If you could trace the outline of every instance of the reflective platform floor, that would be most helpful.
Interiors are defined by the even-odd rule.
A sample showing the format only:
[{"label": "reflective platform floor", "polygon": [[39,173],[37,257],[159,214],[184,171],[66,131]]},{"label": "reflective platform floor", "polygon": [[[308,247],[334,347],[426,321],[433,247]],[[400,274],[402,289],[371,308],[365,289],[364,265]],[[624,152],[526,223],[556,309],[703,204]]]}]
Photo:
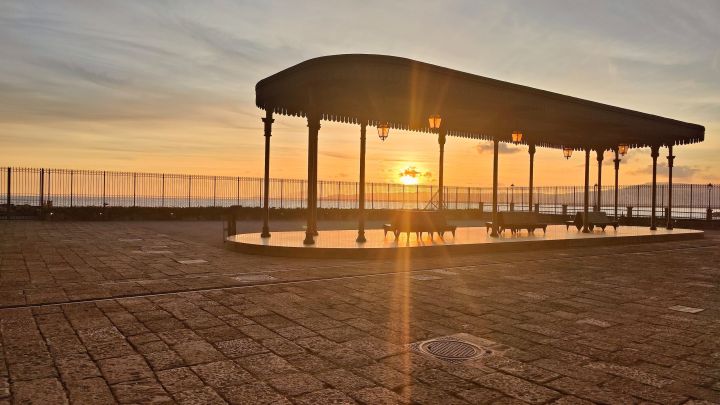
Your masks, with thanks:
[{"label": "reflective platform floor", "polygon": [[386,236],[381,228],[366,230],[365,234],[367,241],[363,243],[356,242],[357,230],[340,230],[322,231],[316,236],[314,245],[304,245],[305,231],[271,232],[271,238],[261,238],[260,233],[248,233],[231,236],[226,239],[226,247],[243,253],[291,257],[312,257],[355,258],[388,257],[396,254],[426,255],[430,256],[451,254],[463,254],[489,252],[499,252],[622,244],[694,239],[704,237],[703,231],[686,229],[677,229],[669,230],[662,228],[653,231],[646,227],[622,226],[616,230],[609,228],[604,231],[596,227],[591,233],[583,233],[571,226],[569,230],[563,225],[550,225],[545,233],[538,229],[530,235],[526,230],[516,234],[506,231],[498,237],[491,237],[485,227],[462,227],[457,229],[455,236],[448,232],[441,238],[436,235],[432,238],[427,234],[418,239],[414,233],[409,235],[404,233],[396,240],[390,232]]}]

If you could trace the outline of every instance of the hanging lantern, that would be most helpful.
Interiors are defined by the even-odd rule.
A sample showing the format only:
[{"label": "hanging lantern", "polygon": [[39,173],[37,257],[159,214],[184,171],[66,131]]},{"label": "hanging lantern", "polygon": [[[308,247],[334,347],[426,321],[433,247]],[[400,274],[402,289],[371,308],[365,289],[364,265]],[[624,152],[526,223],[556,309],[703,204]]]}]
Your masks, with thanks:
[{"label": "hanging lantern", "polygon": [[566,159],[569,159],[572,155],[573,149],[568,147],[563,147],[563,154]]},{"label": "hanging lantern", "polygon": [[379,138],[383,141],[389,136],[389,132],[390,128],[388,123],[384,122],[377,125],[377,129]]},{"label": "hanging lantern", "polygon": [[441,124],[442,119],[440,115],[436,114],[435,115],[431,115],[428,119],[429,123],[431,129],[439,129]]},{"label": "hanging lantern", "polygon": [[512,143],[516,145],[520,143],[522,141],[523,135],[519,130],[517,130],[512,132]]},{"label": "hanging lantern", "polygon": [[618,146],[618,152],[621,156],[625,156],[627,153],[629,149],[629,145],[625,144],[621,144],[619,145]]}]

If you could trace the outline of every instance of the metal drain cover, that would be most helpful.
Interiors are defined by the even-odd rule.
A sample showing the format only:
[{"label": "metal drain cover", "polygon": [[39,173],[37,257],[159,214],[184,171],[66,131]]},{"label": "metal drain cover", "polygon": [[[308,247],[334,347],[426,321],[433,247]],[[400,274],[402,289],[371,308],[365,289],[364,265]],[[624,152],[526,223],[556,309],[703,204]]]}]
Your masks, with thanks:
[{"label": "metal drain cover", "polygon": [[459,363],[500,354],[504,347],[492,341],[480,338],[464,333],[436,338],[411,344],[410,349],[417,353],[427,355],[442,360],[453,363]]}]

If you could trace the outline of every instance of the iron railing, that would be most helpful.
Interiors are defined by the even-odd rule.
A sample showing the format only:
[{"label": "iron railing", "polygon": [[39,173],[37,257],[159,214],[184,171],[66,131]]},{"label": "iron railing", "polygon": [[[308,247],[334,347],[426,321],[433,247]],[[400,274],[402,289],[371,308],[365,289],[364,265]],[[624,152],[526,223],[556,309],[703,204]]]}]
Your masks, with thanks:
[{"label": "iron railing", "polygon": [[[237,205],[252,207],[262,207],[263,178],[82,170],[2,167],[0,171],[0,206],[15,205],[70,207],[103,206],[142,207],[219,207]],[[437,205],[437,185],[408,185],[385,183],[366,183],[366,209],[421,209]],[[672,217],[680,219],[706,219],[708,210],[720,210],[720,187],[695,184],[674,184]],[[571,214],[583,210],[583,186],[544,186],[533,188],[534,201],[540,213]],[[318,204],[320,208],[352,209],[358,207],[358,183],[346,181],[318,181]],[[445,209],[491,209],[492,187],[474,187],[444,186]],[[306,203],[307,181],[295,179],[270,179],[270,206],[276,208],[304,208]],[[618,203],[618,216],[649,216],[651,209],[651,185],[624,185],[619,188]],[[500,188],[498,194],[499,210],[528,210],[528,187],[513,186]],[[602,211],[614,215],[614,186],[603,186],[600,190],[593,186],[590,191],[590,205],[595,207],[598,194],[601,193]],[[657,215],[663,217],[668,203],[668,184],[659,184],[657,190]]]}]

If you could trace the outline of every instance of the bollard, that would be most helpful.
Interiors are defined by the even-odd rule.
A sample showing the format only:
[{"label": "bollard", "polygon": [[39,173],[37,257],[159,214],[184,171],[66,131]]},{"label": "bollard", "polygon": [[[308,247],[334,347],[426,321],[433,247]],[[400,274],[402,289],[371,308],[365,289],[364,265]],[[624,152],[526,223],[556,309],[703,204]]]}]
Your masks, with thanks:
[{"label": "bollard", "polygon": [[633,208],[632,206],[628,206],[627,209],[627,218],[629,219],[633,218]]},{"label": "bollard", "polygon": [[228,237],[233,236],[237,234],[236,227],[236,220],[235,209],[234,211],[231,207],[227,209],[226,214],[226,227],[227,233],[226,237]]},{"label": "bollard", "polygon": [[706,219],[708,221],[712,221],[712,218],[713,212],[712,208],[707,208]]}]

